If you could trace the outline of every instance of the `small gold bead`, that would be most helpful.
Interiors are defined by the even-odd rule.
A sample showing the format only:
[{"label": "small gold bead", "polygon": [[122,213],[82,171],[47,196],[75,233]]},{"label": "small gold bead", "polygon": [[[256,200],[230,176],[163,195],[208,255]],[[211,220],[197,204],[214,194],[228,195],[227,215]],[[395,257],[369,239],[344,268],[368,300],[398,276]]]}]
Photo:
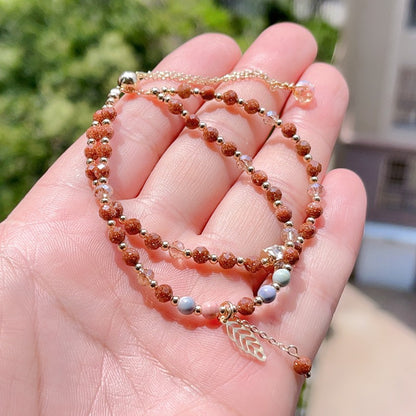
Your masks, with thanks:
[{"label": "small gold bead", "polygon": [[270,188],[270,184],[267,180],[266,182],[263,182],[262,185],[261,185],[264,190],[268,190]]},{"label": "small gold bead", "polygon": [[177,305],[179,301],[179,297],[177,296],[173,296],[171,300],[171,303],[176,306]]},{"label": "small gold bead", "polygon": [[263,300],[260,296],[256,296],[254,299],[254,302],[255,306],[261,306],[263,304]]},{"label": "small gold bead", "polygon": [[212,254],[208,257],[210,257],[209,260],[212,264],[216,264],[218,262],[218,258],[216,254]]}]

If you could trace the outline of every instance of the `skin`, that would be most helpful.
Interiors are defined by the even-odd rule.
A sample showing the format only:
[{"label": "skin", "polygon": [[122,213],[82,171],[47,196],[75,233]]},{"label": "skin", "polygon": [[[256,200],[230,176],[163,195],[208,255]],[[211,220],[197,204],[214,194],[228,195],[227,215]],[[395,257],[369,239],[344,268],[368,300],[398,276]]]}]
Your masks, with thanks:
[{"label": "skin", "polygon": [[[172,305],[158,303],[151,290],[136,283],[134,269],[124,266],[117,248],[105,238],[106,224],[96,215],[98,210],[85,174],[84,135],[51,167],[0,227],[0,414],[5,415],[249,415],[293,415],[303,378],[292,371],[292,357],[263,342],[268,359],[264,364],[246,357],[234,348],[220,325],[194,317],[180,316]],[[163,104],[151,99],[124,97],[117,105],[110,181],[128,216],[139,218],[147,229],[170,241],[180,239],[189,249],[203,244],[218,254],[228,250],[240,256],[257,255],[263,247],[274,244],[281,228],[262,192],[251,185],[247,176],[218,153],[216,145],[205,144],[196,131],[182,130],[182,118],[170,115]],[[349,91],[339,71],[328,65],[313,63],[317,46],[309,31],[292,24],[279,24],[266,29],[242,56],[234,41],[220,34],[208,34],[192,39],[165,58],[157,68],[212,76],[246,68],[261,69],[275,79],[293,82],[305,78],[315,85],[315,101],[303,107],[283,92],[273,93],[259,81],[249,80],[224,86],[222,90],[233,88],[244,98],[257,98],[263,107],[279,112],[283,120],[295,122],[300,136],[311,142],[313,156],[326,170],[347,104]],[[365,215],[365,193],[360,179],[350,171],[337,169],[319,177],[325,188],[323,217],[317,221],[317,237],[307,242],[289,286],[282,290],[273,304],[259,307],[250,320],[282,342],[297,345],[301,355],[313,357],[321,344],[358,252]],[[298,225],[304,218],[304,208],[309,199],[305,191],[308,184],[302,160],[294,154],[292,145],[276,131],[266,143],[270,129],[260,118],[213,101],[203,105],[195,98],[184,103],[188,111],[196,111],[208,125],[216,126],[224,137],[237,143],[242,153],[255,154],[253,165],[267,172],[271,183],[280,187]],[[223,274],[217,265],[196,266],[192,261],[174,262],[161,250],[142,256],[143,264],[152,266],[157,282],[170,284],[177,295],[192,295],[198,302],[231,300],[237,302],[241,297],[253,295],[260,282],[237,271]]]}]

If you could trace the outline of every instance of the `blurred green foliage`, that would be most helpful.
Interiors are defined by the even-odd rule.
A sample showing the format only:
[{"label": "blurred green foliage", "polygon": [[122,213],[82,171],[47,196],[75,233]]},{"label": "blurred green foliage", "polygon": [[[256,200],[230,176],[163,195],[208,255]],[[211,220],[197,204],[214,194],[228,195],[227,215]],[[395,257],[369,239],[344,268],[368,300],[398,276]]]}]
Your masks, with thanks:
[{"label": "blurred green foliage", "polygon": [[[232,35],[244,50],[264,27],[281,19],[274,19],[272,11],[281,8],[281,1],[276,4],[261,1],[258,13],[241,13],[225,1],[216,0],[84,0],[80,2],[73,0],[0,0],[0,220],[4,219],[10,211],[54,160],[88,127],[94,110],[101,105],[108,89],[112,87],[120,72],[126,69],[149,70],[164,56],[180,44],[197,34],[209,31],[216,31]],[[324,61],[331,58],[337,34],[330,26],[324,28],[317,18],[306,23],[325,46],[321,49],[327,51]],[[296,20],[289,12],[284,19]]]}]

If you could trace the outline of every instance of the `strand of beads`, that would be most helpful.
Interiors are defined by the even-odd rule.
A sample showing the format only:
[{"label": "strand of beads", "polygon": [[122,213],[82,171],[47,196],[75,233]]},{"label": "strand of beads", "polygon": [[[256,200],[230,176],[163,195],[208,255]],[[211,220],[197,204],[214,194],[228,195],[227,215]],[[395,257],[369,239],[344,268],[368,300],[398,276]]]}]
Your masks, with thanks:
[{"label": "strand of beads", "polygon": [[[203,132],[202,137],[208,142],[214,142],[218,144],[222,154],[226,157],[234,156],[237,161],[237,165],[251,175],[252,182],[266,191],[267,199],[274,204],[277,219],[287,226],[281,233],[287,249],[283,251],[283,260],[286,264],[293,264],[298,260],[304,239],[312,238],[315,233],[314,221],[322,214],[322,207],[317,196],[306,208],[307,220],[296,230],[291,222],[291,210],[281,202],[282,192],[276,187],[271,186],[265,172],[256,170],[252,164],[252,159],[247,155],[242,155],[235,144],[227,141],[218,133],[217,129],[210,127],[195,114],[190,114],[185,110],[181,101],[170,98],[176,94],[183,100],[193,95],[199,95],[206,101],[214,99],[221,101],[230,106],[238,103],[248,114],[258,114],[265,117],[264,121],[276,127],[280,127],[284,137],[292,138],[296,145],[295,148],[298,155],[304,157],[304,161],[307,162],[306,170],[312,181],[311,189],[314,196],[321,188],[317,181],[317,176],[321,170],[321,165],[312,159],[310,153],[311,145],[306,141],[300,139],[296,132],[296,126],[292,123],[283,123],[273,112],[266,112],[255,99],[245,100],[238,97],[235,91],[229,90],[222,94],[216,93],[212,87],[207,86],[202,89],[194,88],[185,83],[179,85],[177,89],[160,88],[153,88],[150,92],[140,90],[139,94],[153,94],[168,105],[169,111],[173,114],[180,115],[184,118],[185,126],[190,129],[199,129]],[[198,247],[194,252],[184,249],[185,256],[194,258],[197,263],[203,263],[208,261],[217,262],[217,255],[211,255],[205,247]],[[232,253],[223,253],[220,263],[223,268],[231,268],[236,264],[245,265],[244,259],[235,257]],[[273,250],[263,251],[263,266],[267,265],[267,258],[276,260]],[[281,275],[287,276],[287,272],[278,272],[276,278]],[[252,264],[248,264],[248,269],[252,270]]]},{"label": "strand of beads", "polygon": [[[148,232],[142,228],[139,220],[133,218],[127,219],[123,214],[123,208],[120,202],[111,199],[113,191],[108,182],[110,171],[108,164],[112,151],[110,140],[114,134],[112,123],[118,115],[113,104],[119,99],[120,93],[138,93],[133,83],[121,83],[121,87],[111,90],[105,106],[94,114],[94,120],[91,127],[87,130],[87,146],[85,153],[87,160],[86,176],[93,181],[94,194],[100,204],[99,215],[108,222],[108,239],[120,248],[124,262],[136,269],[139,281],[154,289],[155,297],[161,302],[170,302],[177,307],[179,312],[185,315],[196,314],[207,318],[218,317],[223,320],[232,319],[237,312],[243,315],[253,314],[256,306],[273,302],[280,287],[287,285],[290,275],[290,260],[286,258],[286,268],[278,267],[273,276],[273,283],[261,286],[254,298],[244,297],[235,304],[227,300],[219,305],[208,301],[199,306],[191,296],[174,296],[172,286],[165,284],[159,284],[154,278],[154,272],[150,269],[145,269],[140,262],[139,251],[127,242],[126,234],[140,234],[144,239],[146,248],[151,249],[159,248],[184,253],[185,257],[191,257],[199,264],[202,255],[204,262],[207,255],[204,250],[194,250],[189,254],[189,250],[165,242],[158,236]],[[193,129],[198,128],[202,130],[205,140],[215,142],[220,145],[221,152],[225,157],[234,156],[238,164],[250,175],[254,184],[263,188],[277,209],[282,206],[280,190],[271,186],[267,181],[267,176],[264,172],[255,170],[247,156],[241,154],[233,143],[225,141],[215,130],[199,120],[197,116],[184,110],[181,103],[171,99],[171,95],[177,94],[182,98],[188,98],[192,95],[200,95],[204,100],[215,99],[229,105],[240,104],[248,114],[259,114],[264,117],[265,110],[260,108],[257,100],[241,100],[232,89],[222,94],[216,94],[212,87],[206,86],[200,90],[191,88],[188,84],[181,84],[177,90],[170,89],[168,94],[158,92],[154,89],[144,95],[154,95],[167,104],[170,112],[183,117],[187,128]],[[284,252],[296,252],[297,260],[304,238],[310,238],[315,234],[314,221],[323,211],[316,203],[313,208],[308,205],[307,212],[309,216],[297,231],[290,220],[291,216],[287,212],[285,220],[278,217],[279,221],[284,222],[286,226],[283,232],[285,245]],[[219,257],[208,253],[208,260],[214,263],[219,262],[222,268],[230,268],[237,264],[244,265],[247,270],[254,269],[251,263],[256,263],[225,253]],[[292,138],[297,144],[298,154],[305,151],[308,144],[302,143],[296,134],[296,130],[292,124],[283,124],[277,119],[275,127],[281,127],[284,136]],[[264,267],[269,263],[273,266],[279,264],[278,246],[273,246],[264,250],[265,256],[260,263]],[[312,162],[309,151],[303,155],[307,164],[307,173],[314,179],[320,170],[320,165]],[[313,203],[319,202],[320,185],[313,179],[312,189]],[[268,112],[266,120],[275,119]],[[214,135],[215,140],[206,140]],[[296,232],[302,235],[296,239]]]}]

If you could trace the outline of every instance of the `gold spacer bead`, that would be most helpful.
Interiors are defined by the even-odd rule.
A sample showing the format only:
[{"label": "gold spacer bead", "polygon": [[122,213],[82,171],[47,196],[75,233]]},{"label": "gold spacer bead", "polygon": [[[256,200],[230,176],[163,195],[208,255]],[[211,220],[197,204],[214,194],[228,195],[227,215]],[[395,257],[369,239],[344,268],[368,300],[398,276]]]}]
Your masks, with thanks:
[{"label": "gold spacer bead", "polygon": [[254,302],[255,306],[261,306],[263,304],[263,300],[260,296],[256,296],[254,299]]},{"label": "gold spacer bead", "polygon": [[171,300],[171,303],[175,306],[177,305],[179,301],[179,297],[177,296],[173,296]]}]

